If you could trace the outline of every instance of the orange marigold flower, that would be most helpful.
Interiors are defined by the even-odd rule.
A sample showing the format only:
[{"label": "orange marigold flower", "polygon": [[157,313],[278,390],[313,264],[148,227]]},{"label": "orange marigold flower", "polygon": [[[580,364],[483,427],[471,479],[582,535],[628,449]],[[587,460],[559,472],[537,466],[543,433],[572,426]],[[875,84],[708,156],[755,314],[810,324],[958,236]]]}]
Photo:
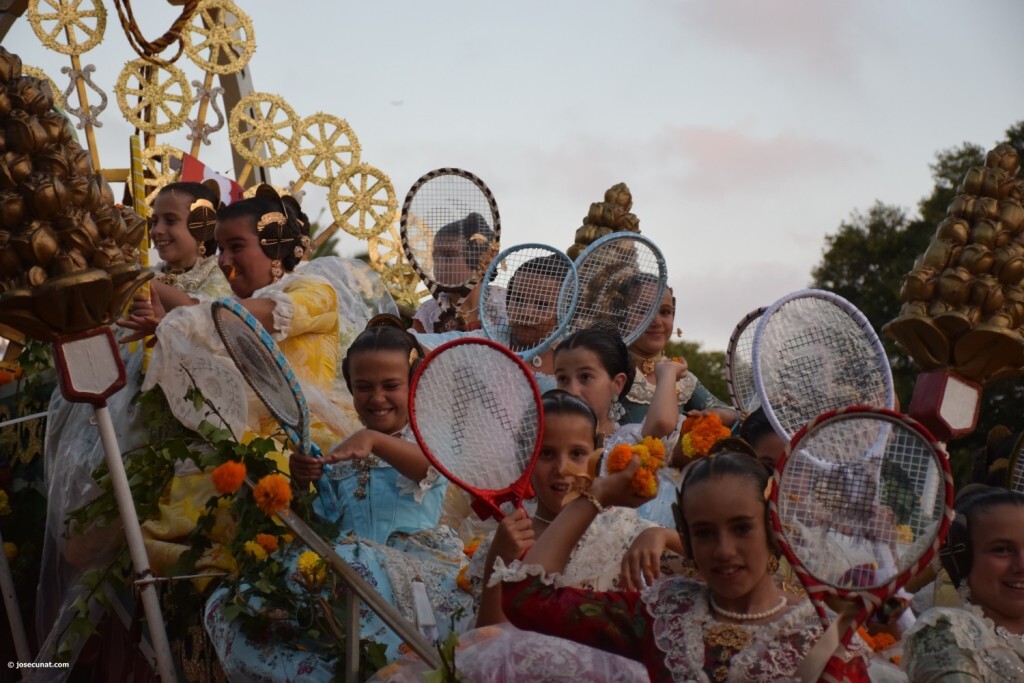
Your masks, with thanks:
[{"label": "orange marigold flower", "polygon": [[229,460],[216,468],[212,471],[211,475],[213,483],[217,491],[223,495],[228,495],[233,494],[237,491],[244,481],[247,473],[246,467],[243,463]]},{"label": "orange marigold flower", "polygon": [[272,553],[277,551],[279,546],[278,538],[276,536],[269,534],[261,533],[256,535],[256,542],[268,553]]},{"label": "orange marigold flower", "polygon": [[880,632],[874,636],[874,644],[876,650],[883,650],[890,647],[896,643],[894,636],[886,632]]},{"label": "orange marigold flower", "polygon": [[897,654],[890,657],[890,661],[894,664],[898,666],[900,665],[901,659],[901,655]]},{"label": "orange marigold flower", "polygon": [[469,566],[468,564],[462,567],[458,573],[456,579],[457,586],[465,592],[471,594],[472,592],[472,586],[467,574]]},{"label": "orange marigold flower", "polygon": [[[717,415],[711,413],[700,416],[687,435],[690,442],[690,447],[695,455],[705,456],[713,445],[718,441],[729,436],[732,432],[723,425]],[[684,450],[686,445],[684,441]]]},{"label": "orange marigold flower", "polygon": [[607,468],[609,472],[617,472],[626,468],[632,460],[633,454],[632,448],[626,444],[621,444],[613,448],[608,457],[608,463]]},{"label": "orange marigold flower", "polygon": [[649,469],[639,468],[631,481],[631,490],[636,494],[645,498],[652,498],[657,494],[658,488],[658,483],[657,478]]},{"label": "orange marigold flower", "polygon": [[665,448],[663,442],[659,439],[649,436],[644,438],[641,442],[648,450],[652,456],[663,460],[665,457]]},{"label": "orange marigold flower", "polygon": [[292,495],[291,487],[287,478],[280,474],[275,473],[263,477],[256,485],[253,491],[254,500],[263,512],[268,515],[273,515],[291,503]]},{"label": "orange marigold flower", "polygon": [[690,432],[698,422],[699,417],[695,416],[689,416],[684,418],[683,422],[681,426],[681,433],[686,434]]},{"label": "orange marigold flower", "polygon": [[479,547],[483,537],[479,537],[479,536],[472,539],[469,543],[464,546],[464,553],[467,557],[472,558]]}]

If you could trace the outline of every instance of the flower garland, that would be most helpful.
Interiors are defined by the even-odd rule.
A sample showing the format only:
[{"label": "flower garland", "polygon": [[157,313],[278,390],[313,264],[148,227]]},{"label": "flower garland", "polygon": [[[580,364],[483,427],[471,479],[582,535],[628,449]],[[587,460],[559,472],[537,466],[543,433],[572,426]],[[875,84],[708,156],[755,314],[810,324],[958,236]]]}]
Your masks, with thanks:
[{"label": "flower garland", "polygon": [[665,451],[664,446],[660,440],[649,436],[643,439],[640,444],[631,445],[627,444],[621,444],[612,449],[608,457],[607,469],[609,473],[621,471],[628,467],[635,455],[640,461],[640,466],[634,475],[630,487],[631,491],[637,495],[646,498],[653,498],[658,492],[657,470],[665,465]]},{"label": "flower garland", "polygon": [[710,450],[717,441],[731,436],[731,430],[723,425],[718,415],[712,412],[708,412],[698,416],[688,417],[684,420],[681,429],[682,435],[682,451],[684,456],[689,459],[707,456]]}]

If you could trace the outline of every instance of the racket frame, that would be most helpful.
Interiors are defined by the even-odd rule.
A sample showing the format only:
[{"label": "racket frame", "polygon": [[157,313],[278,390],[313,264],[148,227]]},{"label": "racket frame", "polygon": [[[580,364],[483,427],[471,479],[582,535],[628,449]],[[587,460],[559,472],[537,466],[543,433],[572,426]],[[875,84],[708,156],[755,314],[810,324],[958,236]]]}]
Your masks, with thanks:
[{"label": "racket frame", "polygon": [[[667,279],[667,266],[661,250],[648,238],[638,233],[626,231],[620,231],[601,237],[590,244],[574,261],[578,273],[582,272],[581,266],[593,253],[607,244],[619,240],[629,239],[643,243],[650,248],[655,257],[658,268],[658,288],[654,304],[634,331],[627,336],[623,335],[623,340],[628,347],[645,332],[655,317],[659,308],[666,289],[668,288]],[[579,305],[579,301],[584,295],[583,289],[584,284],[581,280],[578,286],[577,304],[574,308],[574,315],[569,320],[567,327],[571,326],[572,320]]]},{"label": "racket frame", "polygon": [[[892,410],[867,406],[853,406],[824,413],[800,429],[788,445],[773,474],[771,494],[768,501],[774,542],[787,559],[815,607],[826,630],[829,625],[829,617],[825,609],[825,598],[832,597],[857,604],[858,609],[850,625],[840,637],[840,644],[847,645],[859,626],[879,607],[912,579],[926,569],[945,539],[953,516],[954,485],[947,454],[941,443],[919,422]],[[914,563],[882,585],[869,588],[849,588],[834,586],[813,575],[805,568],[788,543],[782,529],[783,522],[778,511],[778,500],[783,474],[795,448],[807,435],[834,421],[843,419],[845,415],[875,416],[901,425],[918,433],[931,446],[935,461],[942,475],[945,504],[934,539]]]},{"label": "racket frame", "polygon": [[816,289],[804,289],[789,294],[779,299],[765,310],[758,322],[752,347],[752,360],[756,395],[773,429],[785,439],[792,439],[795,435],[784,427],[779,420],[767,396],[761,371],[762,356],[761,341],[767,327],[773,315],[788,303],[800,298],[817,298],[831,303],[848,315],[866,334],[882,372],[886,396],[886,405],[876,407],[891,410],[895,407],[895,392],[891,369],[885,350],[879,337],[864,314],[848,300],[832,292]]},{"label": "racket frame", "polygon": [[1024,493],[1024,471],[1022,471],[1018,477],[1016,473],[1018,469],[1024,470],[1024,432],[1022,432],[1014,441],[1007,467],[1005,485],[1007,489]]},{"label": "racket frame", "polygon": [[[565,301],[567,310],[564,316],[560,316],[555,328],[539,345],[521,352],[513,351],[522,361],[527,362],[547,351],[565,332],[575,312],[579,299],[579,279],[574,261],[563,252],[551,246],[538,243],[528,243],[506,248],[490,262],[482,282],[491,283],[500,263],[509,255],[516,252],[529,249],[546,250],[563,257],[567,268],[567,276],[560,289],[557,305],[559,310]],[[500,336],[490,323],[490,319],[486,312],[489,287],[482,292],[479,303],[478,312],[483,332],[490,340],[501,343],[496,337]]]},{"label": "racket frame", "polygon": [[[750,406],[745,405],[737,395],[737,379],[734,359],[739,341],[744,333],[754,321],[757,321],[768,308],[762,306],[750,312],[744,316],[734,329],[729,340],[725,356],[725,369],[728,391],[735,407],[745,416],[751,412]],[[755,375],[753,361],[751,355],[751,376]],[[756,386],[753,396],[757,397]],[[751,353],[753,346],[753,341],[751,345]],[[754,330],[756,336],[756,326]]]},{"label": "racket frame", "polygon": [[[492,340],[476,337],[463,337],[443,344],[431,351],[418,366],[413,376],[410,388],[409,409],[410,423],[418,445],[436,469],[445,477],[473,496],[472,508],[482,520],[492,516],[499,521],[505,516],[500,506],[510,501],[516,508],[520,507],[525,499],[531,496],[530,478],[543,443],[544,427],[543,406],[539,389],[531,371],[519,357],[506,347]],[[442,464],[428,447],[418,425],[415,396],[422,376],[433,360],[447,349],[466,344],[489,346],[513,360],[529,383],[537,408],[537,433],[533,451],[528,464],[521,476],[503,489],[491,490],[478,489],[466,483],[456,474]]]},{"label": "racket frame", "polygon": [[432,297],[437,300],[441,293],[455,294],[464,297],[481,281],[483,274],[478,265],[474,270],[474,274],[468,281],[455,285],[444,284],[437,281],[425,271],[411,246],[408,233],[409,213],[414,198],[419,188],[429,181],[442,176],[453,175],[469,180],[480,190],[487,200],[491,213],[493,224],[494,242],[500,246],[501,220],[496,200],[490,189],[482,179],[468,171],[452,167],[434,169],[418,178],[407,193],[401,209],[400,220],[400,235],[403,252],[410,265],[417,274]]}]

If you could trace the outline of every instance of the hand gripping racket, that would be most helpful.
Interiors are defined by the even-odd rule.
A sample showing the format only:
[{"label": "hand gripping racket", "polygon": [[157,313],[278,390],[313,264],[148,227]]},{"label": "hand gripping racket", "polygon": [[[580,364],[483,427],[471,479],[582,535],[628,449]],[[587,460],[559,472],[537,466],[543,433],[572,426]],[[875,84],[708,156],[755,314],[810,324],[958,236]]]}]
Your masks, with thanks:
[{"label": "hand gripping racket", "polygon": [[442,345],[428,354],[415,373],[411,389],[410,419],[418,444],[436,468],[446,477],[474,496],[472,507],[483,520],[492,516],[500,520],[505,516],[500,506],[505,502],[519,507],[529,491],[529,481],[542,441],[542,408],[540,394],[531,372],[521,360],[506,348],[492,341],[478,338],[462,338]]},{"label": "hand gripping racket", "polygon": [[754,382],[757,397],[776,433],[787,439],[817,416],[829,411],[856,405],[865,405],[889,409],[894,408],[895,396],[890,366],[879,338],[864,315],[852,303],[830,292],[810,289],[789,294],[770,306],[758,320],[752,347]]},{"label": "hand gripping racket", "polygon": [[733,404],[743,416],[748,415],[759,407],[755,386],[752,351],[757,322],[767,308],[761,307],[749,313],[738,323],[731,336],[727,347],[725,359],[728,388]]},{"label": "hand gripping racket", "polygon": [[407,194],[401,210],[400,229],[403,249],[407,259],[430,293],[442,307],[441,328],[436,333],[458,328],[459,305],[480,280],[500,245],[500,216],[495,198],[485,183],[472,173],[456,168],[443,168],[429,172],[418,179]]},{"label": "hand gripping racket", "polygon": [[[223,298],[212,302],[212,314],[214,325],[225,347],[242,376],[301,453],[318,458],[322,456],[320,449],[309,437],[309,410],[300,385],[289,363],[271,336],[250,312],[233,299]],[[330,466],[326,465],[318,489],[325,516],[329,519],[337,519],[340,515],[340,507],[336,492],[327,477]]]},{"label": "hand gripping racket", "polygon": [[[864,621],[913,577],[925,569],[946,534],[952,517],[953,484],[946,453],[930,434],[916,422],[893,411],[863,407],[853,407],[824,414],[799,431],[775,473],[770,509],[775,539],[807,591],[827,629],[801,667],[801,680],[817,680],[830,658],[838,655]],[[832,625],[825,609],[826,600],[838,600],[843,605]]]},{"label": "hand gripping racket", "polygon": [[539,244],[523,244],[506,249],[491,262],[484,277],[485,288],[480,297],[479,312],[482,328],[487,337],[509,348],[525,362],[545,352],[564,332],[571,318],[577,301],[578,279],[575,266],[569,257],[555,248]]},{"label": "hand gripping racket", "polygon": [[659,249],[647,238],[631,232],[621,232],[608,235],[593,242],[575,261],[580,283],[579,301],[567,329],[568,334],[590,327],[600,321],[612,322],[628,347],[646,330],[653,319],[661,302],[667,283],[667,271],[664,259]]}]

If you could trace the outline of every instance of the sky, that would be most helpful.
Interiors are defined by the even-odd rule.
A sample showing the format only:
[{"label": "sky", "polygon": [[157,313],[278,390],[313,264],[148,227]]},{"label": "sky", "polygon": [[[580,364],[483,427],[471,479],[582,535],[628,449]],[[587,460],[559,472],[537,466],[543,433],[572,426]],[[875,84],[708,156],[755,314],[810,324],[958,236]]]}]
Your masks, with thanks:
[{"label": "sky", "polygon": [[[589,207],[615,182],[629,185],[642,232],[662,248],[678,303],[677,323],[686,338],[723,351],[733,327],[747,312],[808,285],[828,235],[856,210],[865,211],[877,200],[913,211],[932,186],[929,165],[937,151],[970,141],[990,148],[1024,113],[1019,67],[1024,61],[1024,2],[999,0],[966,3],[949,0],[746,0],[559,0],[492,3],[464,0],[350,2],[346,0],[295,0],[238,3],[254,22],[257,49],[248,67],[255,90],[281,95],[302,118],[321,111],[346,119],[361,143],[363,160],[391,176],[399,202],[417,177],[436,167],[455,166],[474,172],[492,188],[501,210],[503,246],[535,241],[567,248]],[[94,80],[110,97],[97,137],[103,167],[126,167],[129,127],[118,111],[112,88],[124,63],[133,58],[111,2],[104,41],[81,59],[96,66]],[[3,45],[65,86],[68,57],[44,49],[23,17],[4,38]],[[177,8],[148,2],[133,4],[143,34],[155,38],[170,24]],[[225,130],[199,156],[213,168],[228,172],[232,164]],[[326,191],[308,184],[303,206],[312,218],[326,205]],[[291,165],[271,170],[271,181],[282,186],[299,175]],[[185,129],[160,136],[159,142],[188,149]],[[340,250],[347,255],[365,250],[365,244],[346,234]],[[203,74],[184,57],[178,63],[190,81]]]}]

